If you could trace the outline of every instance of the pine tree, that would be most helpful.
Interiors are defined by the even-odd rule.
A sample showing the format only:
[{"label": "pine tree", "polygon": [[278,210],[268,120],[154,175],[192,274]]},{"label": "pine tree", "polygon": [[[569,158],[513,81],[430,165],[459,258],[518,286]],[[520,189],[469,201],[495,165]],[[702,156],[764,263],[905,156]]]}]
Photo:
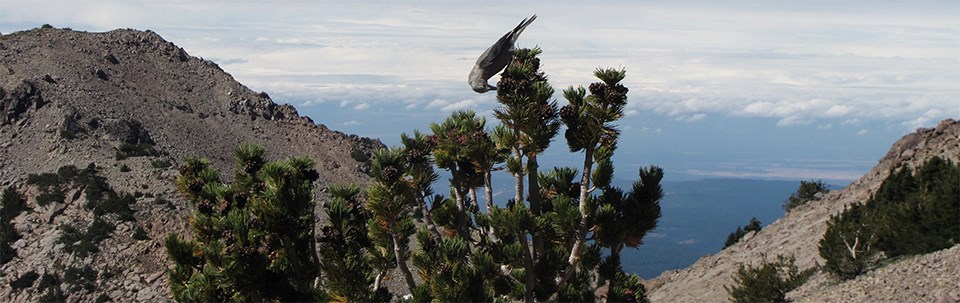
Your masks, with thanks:
[{"label": "pine tree", "polygon": [[373,256],[369,252],[374,251],[374,245],[368,235],[368,222],[371,215],[365,208],[361,198],[361,188],[354,186],[331,186],[329,190],[332,199],[323,205],[329,224],[321,228],[318,246],[326,291],[331,301],[344,302],[381,302],[390,300],[390,296],[385,287],[376,284],[378,270],[374,266]]},{"label": "pine tree", "polygon": [[[590,206],[590,193],[596,188],[609,187],[613,171],[612,158],[620,132],[612,123],[623,117],[623,110],[626,103],[628,89],[619,82],[625,78],[625,70],[599,69],[593,74],[602,81],[589,84],[590,95],[586,96],[586,91],[582,87],[576,88],[571,87],[564,91],[564,95],[569,103],[560,110],[560,115],[567,128],[565,134],[570,152],[585,152],[580,183],[579,210],[581,217],[576,240],[569,253],[568,266],[562,275],[557,278],[557,284],[562,285],[570,278],[577,267],[587,234],[590,230],[593,211]],[[591,180],[596,184],[591,188]],[[594,171],[594,164],[598,165]]]},{"label": "pine tree", "polygon": [[784,210],[788,212],[794,208],[804,204],[812,200],[817,199],[817,195],[827,193],[830,191],[829,186],[825,184],[821,179],[816,181],[801,181],[799,186],[796,191],[789,196],[783,206]]},{"label": "pine tree", "polygon": [[[415,264],[431,286],[420,298],[465,299],[440,295],[456,288],[460,294],[469,290],[431,273],[444,268],[457,268],[472,279],[485,278],[474,286],[485,286],[483,291],[471,291],[473,300],[485,300],[490,293],[504,295],[513,300],[535,301],[548,300],[573,301],[592,301],[598,283],[610,283],[612,300],[628,300],[643,296],[637,277],[623,273],[618,257],[624,247],[637,247],[645,234],[655,226],[660,214],[659,201],[662,195],[659,183],[663,175],[663,170],[653,166],[640,170],[640,179],[628,194],[611,185],[613,170],[612,157],[619,131],[611,124],[622,116],[627,90],[620,82],[625,74],[623,70],[598,70],[595,74],[601,81],[591,85],[591,95],[581,88],[565,91],[570,105],[559,111],[546,77],[539,69],[538,49],[517,51],[498,84],[498,101],[502,104],[493,111],[500,124],[488,132],[483,119],[470,112],[456,112],[442,124],[432,124],[430,140],[434,144],[431,154],[439,167],[451,171],[451,199],[442,199],[429,211],[437,225],[447,230],[443,238],[429,237],[430,232],[417,233],[424,250],[414,253]],[[559,168],[540,173],[537,156],[546,149],[559,132],[561,121],[568,125],[567,140],[572,152],[584,151],[584,165],[578,178],[578,169]],[[515,197],[501,206],[494,204],[491,195],[490,173],[496,170],[500,162],[514,178]],[[487,212],[478,211],[479,200],[474,189],[483,186],[487,194]],[[442,258],[451,251],[465,254],[466,258],[450,260]],[[486,261],[490,258],[500,268],[491,270]],[[603,257],[603,247],[611,248],[611,253]],[[585,236],[591,232],[595,234],[589,242]],[[599,265],[601,277],[595,277]]]},{"label": "pine tree", "polygon": [[382,264],[376,277],[375,286],[379,286],[384,276],[395,267],[399,268],[410,291],[416,288],[411,271],[406,264],[410,256],[409,238],[414,232],[413,221],[411,217],[414,203],[414,190],[404,177],[407,171],[404,159],[404,150],[396,149],[379,149],[374,152],[372,161],[371,170],[375,182],[367,189],[367,208],[371,214],[371,218],[368,224],[370,237],[377,249],[375,250],[391,260]]},{"label": "pine tree", "polygon": [[868,223],[863,204],[855,204],[838,215],[831,215],[825,235],[818,245],[820,256],[826,260],[825,269],[843,279],[851,279],[869,270],[873,265],[879,252],[876,248],[877,238],[872,227]]},{"label": "pine tree", "polygon": [[313,168],[313,162],[306,158],[295,158],[269,163],[264,160],[265,148],[255,145],[242,145],[236,149],[236,169],[232,185],[222,182],[217,171],[205,159],[187,158],[177,181],[178,189],[196,207],[189,220],[194,239],[183,240],[171,233],[165,241],[166,252],[175,265],[168,273],[172,293],[177,301],[314,301],[318,299],[319,261],[315,252],[313,183],[319,176]]}]

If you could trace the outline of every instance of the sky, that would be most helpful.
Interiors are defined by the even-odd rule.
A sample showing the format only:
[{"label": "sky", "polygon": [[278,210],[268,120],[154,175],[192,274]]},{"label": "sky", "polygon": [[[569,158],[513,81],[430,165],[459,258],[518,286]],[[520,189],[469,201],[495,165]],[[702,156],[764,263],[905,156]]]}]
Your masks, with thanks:
[{"label": "sky", "polygon": [[[626,68],[625,86],[631,88],[625,117],[617,123],[622,133],[615,160],[618,179],[636,179],[636,168],[654,164],[665,168],[667,181],[717,177],[790,180],[822,179],[837,183],[849,182],[868,172],[898,138],[920,127],[933,127],[944,118],[960,119],[960,1],[613,1],[522,3],[515,1],[185,1],[181,0],[119,1],[44,0],[41,6],[34,1],[0,0],[0,32],[5,33],[47,25],[96,32],[121,28],[150,29],[195,56],[213,61],[252,90],[267,92],[277,103],[289,103],[318,123],[343,132],[378,138],[388,145],[398,145],[400,133],[429,129],[430,122],[440,122],[454,110],[469,109],[489,117],[497,104],[494,93],[476,94],[465,81],[479,54],[527,16],[539,15],[518,40],[518,47],[541,47],[541,63],[561,105],[566,103],[559,92],[570,86],[589,85],[595,68]],[[576,166],[578,155],[569,153],[561,135],[542,158],[541,168],[558,165]]]}]

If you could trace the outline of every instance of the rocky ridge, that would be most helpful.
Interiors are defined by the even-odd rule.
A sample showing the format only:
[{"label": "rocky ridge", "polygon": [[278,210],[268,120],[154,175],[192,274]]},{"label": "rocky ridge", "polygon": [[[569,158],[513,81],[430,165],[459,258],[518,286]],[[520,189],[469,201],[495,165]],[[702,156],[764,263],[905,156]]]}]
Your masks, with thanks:
[{"label": "rocky ridge", "polygon": [[[234,148],[241,143],[264,144],[270,160],[306,155],[314,159],[321,189],[330,184],[367,182],[365,156],[381,142],[333,131],[299,114],[292,106],[275,104],[266,93],[251,91],[210,61],[195,57],[153,32],[126,29],[100,33],[45,28],[0,35],[0,187],[12,186],[26,199],[27,209],[11,221],[21,239],[11,243],[17,256],[0,267],[0,302],[36,301],[42,294],[43,279],[15,290],[10,284],[33,273],[58,275],[62,278],[57,287],[63,290],[67,302],[87,302],[106,299],[121,301],[170,301],[169,289],[164,272],[168,265],[161,241],[169,231],[185,235],[190,207],[178,194],[173,183],[184,156],[207,156],[225,179],[232,178]],[[115,215],[96,216],[84,206],[87,202],[82,187],[67,188],[63,201],[38,205],[39,188],[25,183],[29,174],[53,172],[68,164],[83,169],[92,163],[115,191],[134,194],[133,221],[118,220]],[[57,241],[65,232],[59,227],[68,224],[83,228],[98,218],[117,224],[114,232],[99,244],[100,252],[83,257],[64,251],[64,244]],[[66,271],[85,268],[93,269],[82,288],[68,282]],[[145,235],[136,236],[138,229],[145,231]],[[322,190],[316,195],[323,200]]]},{"label": "rocky ridge", "polygon": [[[851,204],[866,201],[879,187],[891,170],[908,166],[914,168],[935,155],[956,162],[960,161],[960,122],[949,119],[941,122],[934,128],[922,128],[898,140],[872,170],[846,188],[831,192],[820,199],[798,207],[757,233],[749,234],[735,244],[713,255],[705,256],[686,269],[665,272],[658,277],[646,282],[652,302],[728,302],[729,298],[723,286],[731,284],[739,263],[757,264],[765,255],[770,260],[779,255],[793,255],[796,259],[796,264],[801,271],[825,263],[818,253],[817,244],[826,230],[826,223],[830,215],[838,214]],[[944,300],[943,302],[960,302],[960,267],[947,265],[960,263],[960,256],[956,247],[890,264],[871,273],[841,284],[819,271],[807,283],[788,294],[787,298],[800,302],[904,302]]]}]

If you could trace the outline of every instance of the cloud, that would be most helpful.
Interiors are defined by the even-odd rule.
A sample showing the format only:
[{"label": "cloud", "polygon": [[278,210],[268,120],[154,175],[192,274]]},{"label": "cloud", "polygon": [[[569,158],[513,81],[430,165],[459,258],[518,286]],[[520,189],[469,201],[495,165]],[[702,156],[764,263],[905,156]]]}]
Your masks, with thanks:
[{"label": "cloud", "polygon": [[340,125],[345,126],[354,126],[363,124],[359,121],[355,120],[351,120],[346,122],[345,122]]},{"label": "cloud", "polygon": [[707,115],[702,113],[695,113],[697,114],[687,115],[682,115],[676,118],[676,120],[680,121],[689,122],[694,122],[699,121],[704,119],[708,116]]},{"label": "cloud", "polygon": [[[548,6],[510,2],[514,12],[537,11],[540,17],[520,38],[519,45],[543,47],[542,67],[557,90],[596,81],[591,72],[598,66],[624,67],[629,71],[624,82],[631,90],[626,116],[636,116],[643,110],[686,122],[723,116],[772,118],[781,127],[861,121],[889,121],[909,129],[930,125],[943,118],[960,116],[960,74],[956,73],[959,48],[954,1],[937,1],[920,6],[907,2],[846,1],[838,3],[782,1],[760,2],[619,2],[617,10],[585,3]],[[218,59],[223,68],[247,86],[307,106],[332,102],[343,107],[363,108],[382,103],[400,103],[410,110],[437,100],[456,100],[432,109],[447,111],[468,108],[480,110],[493,108],[492,94],[478,96],[468,89],[464,79],[480,52],[526,15],[518,13],[502,14],[499,9],[505,2],[471,8],[471,14],[463,14],[462,4],[438,4],[425,8],[412,8],[408,4],[383,1],[307,4],[300,1],[185,2],[180,0],[133,2],[113,0],[83,1],[51,0],[41,7],[28,0],[7,0],[0,12],[0,31],[8,32],[46,23],[83,30],[102,31],[120,28],[152,29],[196,56]]]},{"label": "cloud", "polygon": [[361,110],[361,111],[369,108],[370,106],[370,104],[368,103],[362,103],[353,107],[354,110]]}]

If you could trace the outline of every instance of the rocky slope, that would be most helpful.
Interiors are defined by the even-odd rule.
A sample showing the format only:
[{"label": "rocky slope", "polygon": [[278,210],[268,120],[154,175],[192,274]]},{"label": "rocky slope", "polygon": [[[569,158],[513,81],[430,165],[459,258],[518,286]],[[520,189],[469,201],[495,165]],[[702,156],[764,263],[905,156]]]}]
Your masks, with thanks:
[{"label": "rocky slope", "polygon": [[[927,159],[937,156],[957,162],[960,158],[960,121],[946,120],[931,129],[919,129],[896,142],[884,158],[868,173],[842,190],[831,192],[820,199],[796,208],[758,233],[748,235],[738,243],[714,255],[704,257],[686,269],[666,272],[647,283],[652,302],[728,302],[728,296],[723,286],[732,284],[737,265],[741,263],[758,263],[762,254],[772,259],[779,255],[792,255],[796,257],[796,264],[801,270],[814,267],[825,262],[819,256],[817,245],[826,230],[826,223],[830,215],[839,213],[850,204],[865,201],[876,191],[891,170],[906,166],[917,167]],[[927,301],[960,302],[960,254],[957,246],[950,249],[899,261],[851,281],[840,283],[821,273],[817,273],[804,285],[788,294],[788,299],[805,302],[906,302]]]},{"label": "rocky slope", "polygon": [[[239,143],[257,143],[267,146],[269,160],[303,155],[312,157],[320,174],[320,189],[327,184],[366,182],[366,164],[360,161],[379,141],[338,133],[299,115],[292,106],[275,104],[266,93],[256,93],[239,83],[213,63],[192,56],[155,33],[132,30],[116,30],[104,33],[92,33],[55,29],[34,29],[0,36],[0,189],[11,186],[27,199],[27,209],[11,221],[22,238],[10,244],[17,251],[13,260],[0,267],[0,302],[36,301],[43,292],[40,282],[27,281],[31,273],[55,275],[68,302],[109,299],[121,301],[167,301],[170,297],[164,272],[167,262],[160,240],[169,232],[185,233],[189,207],[176,192],[173,181],[185,155],[207,156],[228,180],[233,172],[233,150]],[[26,185],[27,175],[56,171],[67,164],[83,169],[92,163],[116,192],[136,193],[133,221],[118,220],[111,214],[100,219],[116,224],[116,230],[99,245],[101,252],[82,257],[64,251],[64,244],[57,241],[64,233],[61,225],[73,225],[81,229],[93,223],[95,215],[87,209],[82,187],[67,187],[64,200],[42,206],[37,204],[38,186]],[[89,284],[70,284],[78,270],[89,267],[93,275],[79,275]],[[138,228],[146,231],[146,239],[132,236]],[[10,282],[19,281],[28,285],[14,289]]]}]

